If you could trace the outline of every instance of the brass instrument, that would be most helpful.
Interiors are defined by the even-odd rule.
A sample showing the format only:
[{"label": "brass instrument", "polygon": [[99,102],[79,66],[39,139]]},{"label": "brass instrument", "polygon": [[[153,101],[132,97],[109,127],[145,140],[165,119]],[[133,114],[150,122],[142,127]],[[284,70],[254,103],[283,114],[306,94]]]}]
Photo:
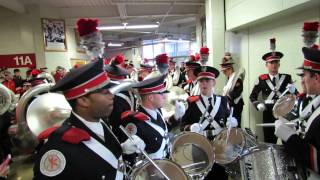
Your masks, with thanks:
[{"label": "brass instrument", "polygon": [[233,90],[235,86],[237,81],[239,78],[243,81],[245,77],[245,70],[244,68],[240,68],[236,73],[235,71],[235,75],[229,79],[228,83],[227,84],[223,89],[223,93],[222,94],[223,96],[227,96],[230,92],[231,91]]}]

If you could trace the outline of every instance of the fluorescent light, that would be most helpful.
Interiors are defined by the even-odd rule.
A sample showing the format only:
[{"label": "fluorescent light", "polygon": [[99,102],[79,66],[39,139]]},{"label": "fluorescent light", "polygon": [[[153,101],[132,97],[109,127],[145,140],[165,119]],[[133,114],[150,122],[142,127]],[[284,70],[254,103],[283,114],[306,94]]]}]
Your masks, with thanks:
[{"label": "fluorescent light", "polygon": [[144,29],[157,28],[160,26],[157,24],[151,24],[147,25],[133,25],[117,26],[101,26],[97,28],[100,30],[118,30],[133,29]]},{"label": "fluorescent light", "polygon": [[122,43],[110,43],[112,42],[108,43],[108,47],[121,47],[122,45]]},{"label": "fluorescent light", "polygon": [[157,28],[160,26],[156,24],[151,24],[149,25],[132,25],[126,26],[126,29],[146,29],[153,28]]},{"label": "fluorescent light", "polygon": [[125,29],[125,26],[101,26],[97,28],[100,30],[121,30]]}]

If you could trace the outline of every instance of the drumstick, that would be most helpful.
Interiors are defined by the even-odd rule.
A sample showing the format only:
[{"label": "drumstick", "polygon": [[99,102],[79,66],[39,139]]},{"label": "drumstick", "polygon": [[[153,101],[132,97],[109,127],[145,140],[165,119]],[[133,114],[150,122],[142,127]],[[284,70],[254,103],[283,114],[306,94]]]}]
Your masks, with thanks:
[{"label": "drumstick", "polygon": [[183,169],[190,168],[190,167],[199,165],[207,163],[205,161],[201,161],[201,162],[194,163],[182,166],[181,166]]},{"label": "drumstick", "polygon": [[[167,180],[171,180],[170,179],[160,168],[149,156],[144,150],[139,148],[136,144],[133,145],[135,145],[137,149],[139,149],[142,153],[152,164]],[[120,128],[131,141],[134,142],[133,138],[131,136],[121,124],[120,127]]]},{"label": "drumstick", "polygon": [[[228,128],[227,132],[226,145],[227,143],[229,138],[231,127],[232,129],[231,124],[231,122],[228,123],[230,123]],[[230,111],[229,119],[230,118],[231,118],[233,114],[233,106]]]},{"label": "drumstick", "polygon": [[[256,124],[256,126],[261,127],[275,127],[275,123],[263,123],[259,124]],[[287,122],[289,123],[284,123],[285,125],[292,126],[296,126],[296,123],[294,122]]]}]

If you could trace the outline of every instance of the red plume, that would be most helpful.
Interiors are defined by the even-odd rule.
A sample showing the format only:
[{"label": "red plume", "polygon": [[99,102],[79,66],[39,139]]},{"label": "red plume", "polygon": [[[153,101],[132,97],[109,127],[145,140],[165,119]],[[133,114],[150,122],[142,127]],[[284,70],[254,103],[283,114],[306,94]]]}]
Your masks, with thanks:
[{"label": "red plume", "polygon": [[168,58],[167,54],[161,54],[157,56],[156,56],[155,60],[156,58],[156,64],[168,64],[169,62],[169,56]]},{"label": "red plume", "polygon": [[195,53],[195,60],[196,62],[200,60],[201,58],[200,54],[199,53]]},{"label": "red plume", "polygon": [[121,54],[119,54],[115,56],[112,62],[112,64],[117,65],[123,64],[125,60],[125,57]]},{"label": "red plume", "polygon": [[303,28],[304,31],[318,31],[319,27],[319,22],[315,21],[317,22],[305,22]]},{"label": "red plume", "polygon": [[202,47],[200,50],[200,54],[209,54],[209,48],[205,47]]},{"label": "red plume", "polygon": [[196,59],[194,55],[190,55],[190,61],[191,61],[195,62],[196,60]]},{"label": "red plume", "polygon": [[80,36],[84,36],[92,33],[98,31],[97,27],[99,23],[98,19],[92,19],[86,18],[82,18],[77,21],[77,30]]}]

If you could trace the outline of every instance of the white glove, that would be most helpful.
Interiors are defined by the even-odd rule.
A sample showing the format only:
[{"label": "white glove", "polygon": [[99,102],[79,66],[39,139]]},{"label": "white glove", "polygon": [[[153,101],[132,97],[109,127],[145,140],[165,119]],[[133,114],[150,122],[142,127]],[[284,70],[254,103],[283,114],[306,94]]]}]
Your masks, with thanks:
[{"label": "white glove", "polygon": [[133,141],[132,141],[129,139],[128,139],[123,143],[121,145],[123,152],[123,153],[128,154],[132,154],[136,152],[138,153],[140,152],[139,148],[140,149],[144,150],[146,146],[145,142],[139,137],[137,135],[133,135],[132,137]]},{"label": "white glove", "polygon": [[228,127],[232,127],[233,128],[238,126],[238,122],[236,118],[234,117],[228,117],[227,119],[226,126]]},{"label": "white glove", "polygon": [[257,106],[258,111],[264,111],[266,108],[265,104],[263,103],[259,103]]},{"label": "white glove", "polygon": [[183,102],[177,101],[176,100],[175,107],[175,111],[174,118],[177,120],[183,117],[184,113],[185,115],[186,108]]},{"label": "white glove", "polygon": [[203,131],[200,124],[199,123],[195,123],[190,126],[190,131],[193,132],[197,133],[202,134]]},{"label": "white glove", "polygon": [[291,94],[294,94],[296,89],[294,85],[295,84],[288,84],[287,87],[286,87]]},{"label": "white glove", "polygon": [[296,134],[295,130],[285,124],[285,123],[290,122],[284,119],[279,119],[281,120],[276,120],[275,123],[275,132],[274,134],[281,139],[286,142],[289,138],[291,136],[295,134]]}]

